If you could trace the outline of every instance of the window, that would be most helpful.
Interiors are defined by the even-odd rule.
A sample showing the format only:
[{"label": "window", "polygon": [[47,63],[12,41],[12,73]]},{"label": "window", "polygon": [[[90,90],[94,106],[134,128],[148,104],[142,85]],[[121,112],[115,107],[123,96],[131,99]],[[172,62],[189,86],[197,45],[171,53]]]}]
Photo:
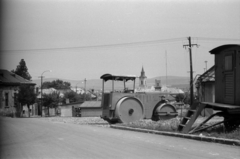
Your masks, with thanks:
[{"label": "window", "polygon": [[16,108],[17,104],[17,93],[14,93],[14,105]]},{"label": "window", "polygon": [[229,71],[232,70],[232,55],[229,55],[225,56],[225,71]]},{"label": "window", "polygon": [[8,98],[9,94],[10,93],[5,93],[5,106],[6,106],[10,105],[8,104],[9,102],[9,96]]}]

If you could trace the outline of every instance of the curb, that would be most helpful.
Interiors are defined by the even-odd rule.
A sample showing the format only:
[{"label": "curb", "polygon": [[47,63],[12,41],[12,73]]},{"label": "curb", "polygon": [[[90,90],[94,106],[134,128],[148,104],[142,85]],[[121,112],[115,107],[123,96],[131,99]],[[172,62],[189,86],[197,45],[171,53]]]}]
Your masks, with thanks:
[{"label": "curb", "polygon": [[196,140],[201,141],[211,142],[224,144],[236,146],[240,146],[240,140],[227,139],[212,137],[208,137],[195,135],[185,134],[170,132],[159,131],[153,130],[144,129],[136,128],[126,127],[122,126],[110,125],[111,128],[118,129],[134,131],[140,132],[149,133],[160,135],[164,135],[169,136],[179,137],[183,138]]}]

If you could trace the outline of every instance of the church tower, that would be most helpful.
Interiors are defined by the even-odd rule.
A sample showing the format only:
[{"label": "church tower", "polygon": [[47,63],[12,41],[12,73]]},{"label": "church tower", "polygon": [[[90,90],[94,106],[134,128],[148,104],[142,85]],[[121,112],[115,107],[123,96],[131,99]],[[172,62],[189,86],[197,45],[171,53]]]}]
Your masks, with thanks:
[{"label": "church tower", "polygon": [[146,80],[147,78],[145,74],[144,68],[142,66],[141,76],[140,74],[139,81],[139,87],[142,88],[146,88],[147,84],[146,86]]}]

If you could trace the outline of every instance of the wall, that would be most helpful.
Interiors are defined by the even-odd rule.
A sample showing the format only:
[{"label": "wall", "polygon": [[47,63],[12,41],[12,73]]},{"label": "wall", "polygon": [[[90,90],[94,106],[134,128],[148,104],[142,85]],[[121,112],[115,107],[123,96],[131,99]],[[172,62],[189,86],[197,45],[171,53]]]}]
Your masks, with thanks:
[{"label": "wall", "polygon": [[225,84],[224,65],[224,56],[230,51],[234,50],[236,54],[236,56],[233,60],[233,64],[234,63],[236,67],[235,72],[235,88],[234,95],[235,93],[234,101],[235,105],[240,105],[240,81],[240,47],[233,47],[226,49],[217,54],[215,54],[215,71],[216,75],[215,90],[215,102],[218,103],[229,103],[225,101]]},{"label": "wall", "polygon": [[81,117],[100,117],[102,114],[102,109],[100,108],[81,108]]},{"label": "wall", "polygon": [[203,100],[206,102],[215,102],[215,91],[214,82],[207,82],[203,83],[203,90],[204,88],[203,92],[203,96],[204,96]]},{"label": "wall", "polygon": [[239,46],[236,54],[236,104],[240,106],[240,49]]},{"label": "wall", "polygon": [[[30,105],[30,117],[33,116],[38,116],[38,104],[36,103],[32,105]],[[29,114],[27,105],[24,105],[23,108],[22,116],[25,117],[29,117]]]},{"label": "wall", "polygon": [[56,109],[54,108],[49,108],[49,114],[48,112],[48,108],[47,107],[43,107],[42,110],[42,116],[55,116],[56,114]]},{"label": "wall", "polygon": [[61,117],[72,117],[72,106],[70,105],[66,106],[61,106]]},{"label": "wall", "polygon": [[215,87],[216,85],[215,90],[215,102],[218,103],[223,103],[224,96],[222,95],[224,95],[223,91],[224,93],[224,83],[222,77],[223,77],[222,73],[224,65],[223,58],[224,56],[220,53],[221,54],[216,54],[215,57]]},{"label": "wall", "polygon": [[60,112],[61,115],[59,116],[66,117],[72,117],[73,115],[73,107],[76,108],[81,107],[79,106],[83,103],[82,102],[80,103],[71,103],[59,106],[60,108],[61,114]]},{"label": "wall", "polygon": [[[14,99],[14,93],[17,93],[18,87],[16,86],[4,86],[0,88],[0,115],[2,115],[11,116],[16,114],[16,109]],[[8,106],[5,105],[5,93],[8,93]]]}]

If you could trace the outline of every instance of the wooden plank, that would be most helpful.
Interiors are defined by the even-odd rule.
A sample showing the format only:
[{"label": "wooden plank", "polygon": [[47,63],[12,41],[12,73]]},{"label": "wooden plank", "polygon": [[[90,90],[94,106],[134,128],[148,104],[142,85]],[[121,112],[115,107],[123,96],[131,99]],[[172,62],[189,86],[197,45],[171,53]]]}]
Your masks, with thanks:
[{"label": "wooden plank", "polygon": [[191,118],[186,124],[184,128],[183,126],[182,133],[187,133],[191,130],[192,126],[200,114],[203,109],[204,109],[206,105],[204,104],[200,104],[197,108],[197,109],[194,114],[189,118]]},{"label": "wooden plank", "polygon": [[233,105],[229,104],[215,103],[207,102],[203,102],[201,103],[208,105],[206,106],[210,106],[218,108],[234,109],[239,109],[240,107],[240,105]]}]

